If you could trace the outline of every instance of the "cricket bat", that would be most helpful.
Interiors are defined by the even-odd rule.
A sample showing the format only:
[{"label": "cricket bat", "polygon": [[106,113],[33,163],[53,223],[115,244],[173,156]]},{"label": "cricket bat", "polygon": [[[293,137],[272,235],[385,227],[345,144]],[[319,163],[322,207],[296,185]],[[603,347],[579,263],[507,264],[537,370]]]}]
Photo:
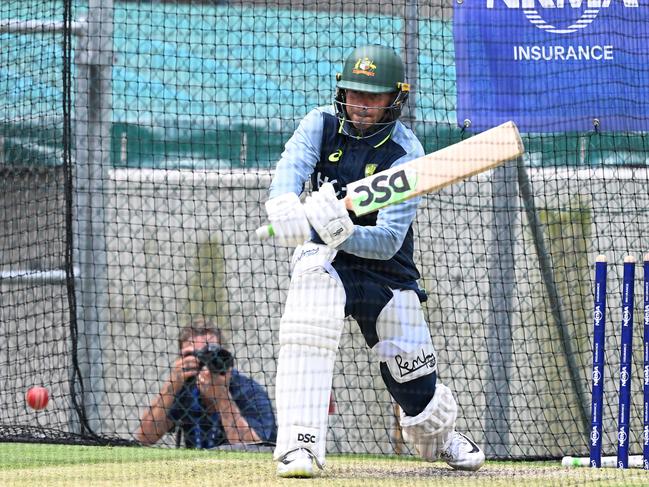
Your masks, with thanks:
[{"label": "cricket bat", "polygon": [[[517,128],[514,122],[510,121],[445,148],[395,167],[390,168],[347,185],[347,193],[344,199],[346,208],[358,216],[364,215],[388,206],[400,203],[416,196],[437,191],[475,175],[494,168],[522,155],[525,150]],[[257,237],[264,240],[274,235],[272,225],[264,225],[256,230]]]}]

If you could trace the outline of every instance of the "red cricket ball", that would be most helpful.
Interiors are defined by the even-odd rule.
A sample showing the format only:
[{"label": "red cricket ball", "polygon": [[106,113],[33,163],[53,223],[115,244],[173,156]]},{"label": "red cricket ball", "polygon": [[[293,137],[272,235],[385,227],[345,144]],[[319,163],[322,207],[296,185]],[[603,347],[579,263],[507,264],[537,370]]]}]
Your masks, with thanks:
[{"label": "red cricket ball", "polygon": [[49,395],[48,390],[44,387],[36,386],[29,389],[26,394],[26,400],[29,407],[36,410],[40,410],[44,409],[47,405],[49,400]]}]

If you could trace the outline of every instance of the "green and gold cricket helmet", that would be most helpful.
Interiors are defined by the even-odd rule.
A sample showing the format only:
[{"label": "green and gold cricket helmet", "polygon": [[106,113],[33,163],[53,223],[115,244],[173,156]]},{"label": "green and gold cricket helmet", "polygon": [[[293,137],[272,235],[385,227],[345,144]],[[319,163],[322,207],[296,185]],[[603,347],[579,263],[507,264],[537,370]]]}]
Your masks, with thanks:
[{"label": "green and gold cricket helmet", "polygon": [[394,50],[388,47],[377,45],[359,46],[352,51],[345,61],[342,72],[336,75],[337,88],[373,93],[387,93],[401,91],[407,91],[408,87],[405,83],[405,71],[403,62]]}]

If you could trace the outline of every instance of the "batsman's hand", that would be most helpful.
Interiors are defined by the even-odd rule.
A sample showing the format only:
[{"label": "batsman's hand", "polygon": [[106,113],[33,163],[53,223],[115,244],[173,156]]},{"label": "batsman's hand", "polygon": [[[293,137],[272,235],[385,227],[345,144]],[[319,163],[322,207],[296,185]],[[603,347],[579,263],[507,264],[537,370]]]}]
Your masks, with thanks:
[{"label": "batsman's hand", "polygon": [[307,198],[304,205],[304,211],[309,222],[314,229],[326,245],[333,248],[338,246],[351,236],[354,230],[354,225],[345,206],[344,201],[337,198],[334,187],[331,183],[324,183],[319,190]]},{"label": "batsman's hand", "polygon": [[311,232],[309,222],[305,214],[303,206],[295,193],[290,192],[268,200],[265,205],[267,213],[275,235],[281,245],[292,247],[302,244],[311,237]]}]

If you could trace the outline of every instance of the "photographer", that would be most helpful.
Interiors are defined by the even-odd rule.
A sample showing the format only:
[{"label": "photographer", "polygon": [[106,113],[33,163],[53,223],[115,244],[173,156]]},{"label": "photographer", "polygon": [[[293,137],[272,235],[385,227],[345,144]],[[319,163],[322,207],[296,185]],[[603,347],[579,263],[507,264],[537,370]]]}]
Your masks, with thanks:
[{"label": "photographer", "polygon": [[274,443],[276,435],[276,424],[270,401],[266,392],[258,383],[240,373],[233,367],[234,359],[230,352],[221,347],[221,331],[207,323],[197,321],[181,330],[179,337],[180,356],[175,360],[169,377],[141,418],[139,427],[134,435],[140,443],[150,445],[156,443],[163,435],[177,427],[183,432],[186,446],[190,448],[211,448],[225,444],[260,443]]}]

